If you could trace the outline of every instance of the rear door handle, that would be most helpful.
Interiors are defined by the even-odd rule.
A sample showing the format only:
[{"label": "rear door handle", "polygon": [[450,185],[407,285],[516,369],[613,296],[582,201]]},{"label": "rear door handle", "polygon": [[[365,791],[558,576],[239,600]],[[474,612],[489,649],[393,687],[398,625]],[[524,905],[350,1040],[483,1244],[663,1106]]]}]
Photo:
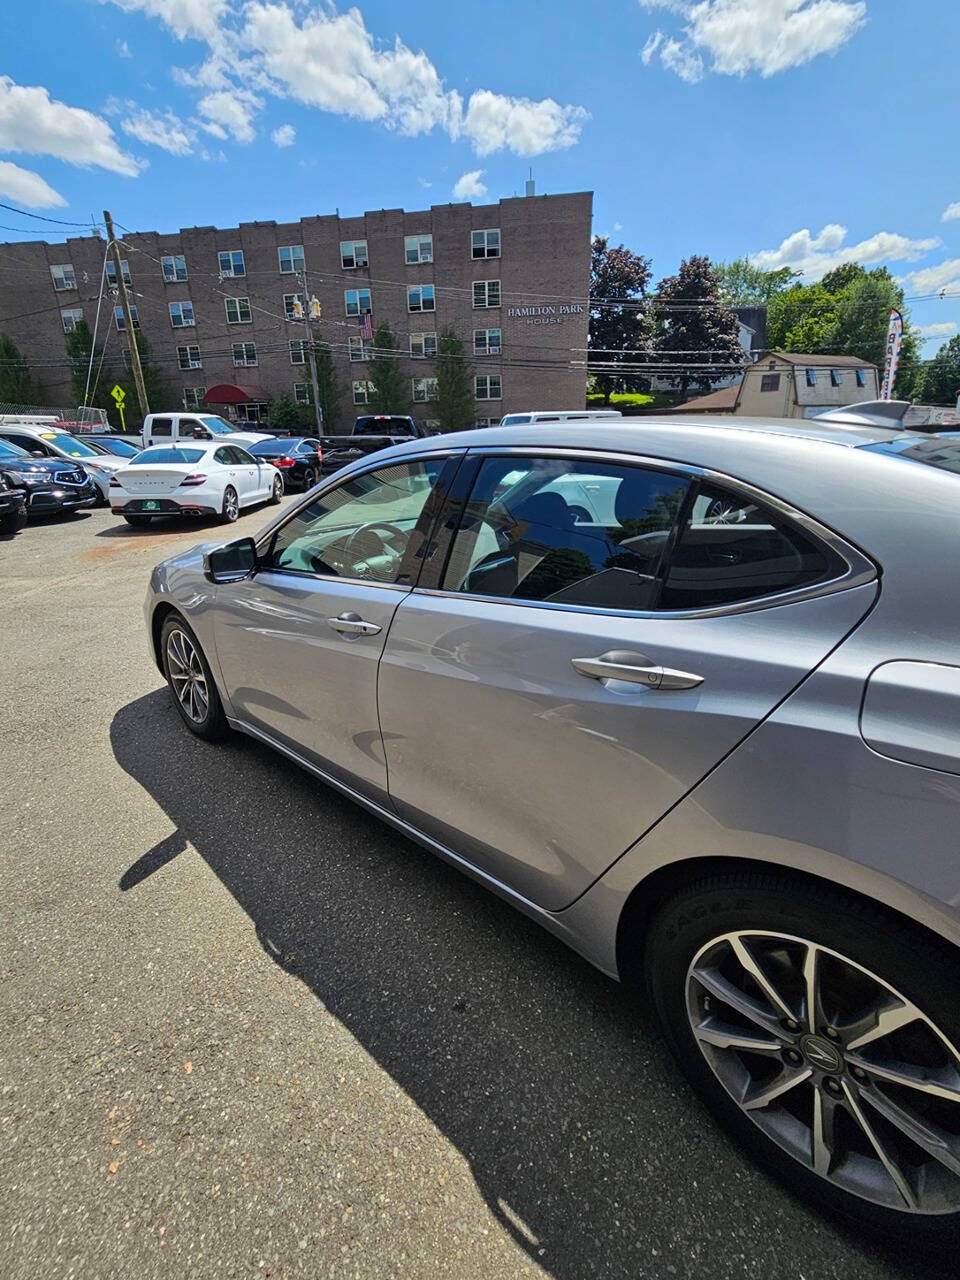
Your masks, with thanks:
[{"label": "rear door handle", "polygon": [[344,613],[336,617],[326,619],[332,629],[342,634],[359,635],[374,635],[379,633],[382,629],[380,625],[364,620],[356,613]]},{"label": "rear door handle", "polygon": [[613,679],[642,684],[653,690],[673,690],[694,688],[703,683],[703,676],[657,665],[644,665],[608,655],[592,658],[571,658],[572,665],[579,674],[600,680]]}]

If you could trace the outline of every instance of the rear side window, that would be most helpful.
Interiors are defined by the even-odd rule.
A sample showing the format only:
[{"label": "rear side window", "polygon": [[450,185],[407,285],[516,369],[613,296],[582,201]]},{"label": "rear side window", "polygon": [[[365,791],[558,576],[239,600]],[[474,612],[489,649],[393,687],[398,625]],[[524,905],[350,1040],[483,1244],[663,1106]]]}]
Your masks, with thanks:
[{"label": "rear side window", "polygon": [[451,549],[443,584],[446,590],[485,596],[642,612],[654,607],[659,567],[689,484],[685,478],[640,467],[549,458],[531,459],[513,457],[487,458],[482,464]]},{"label": "rear side window", "polygon": [[667,610],[687,610],[722,605],[782,593],[828,580],[842,573],[845,566],[834,553],[768,507],[751,502],[730,491],[703,485],[686,516],[670,560],[658,607]]}]

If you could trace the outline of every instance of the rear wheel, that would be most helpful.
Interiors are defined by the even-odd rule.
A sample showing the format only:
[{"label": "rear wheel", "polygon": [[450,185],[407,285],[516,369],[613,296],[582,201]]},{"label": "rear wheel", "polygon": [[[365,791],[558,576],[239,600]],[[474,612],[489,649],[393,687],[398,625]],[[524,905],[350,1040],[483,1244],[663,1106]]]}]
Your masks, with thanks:
[{"label": "rear wheel", "polygon": [[227,486],[224,493],[221,511],[221,518],[224,523],[233,523],[237,521],[239,514],[239,504],[237,494],[235,490],[232,486]]},{"label": "rear wheel", "polygon": [[124,513],[123,518],[128,524],[134,527],[145,527],[149,525],[151,517],[145,515],[132,513],[130,514]]},{"label": "rear wheel", "polygon": [[305,492],[312,489],[317,482],[318,478],[317,472],[313,468],[308,468],[305,472],[303,482]]},{"label": "rear wheel", "polygon": [[282,477],[278,474],[273,481],[270,502],[273,504],[279,504],[283,497],[284,489]]},{"label": "rear wheel", "polygon": [[677,1061],[716,1115],[757,1159],[796,1190],[865,1227],[933,1249],[960,1245],[960,1016],[953,998],[960,967],[951,949],[859,899],[835,891],[759,872],[703,880],[679,892],[660,909],[647,940],[646,967],[651,996]]},{"label": "rear wheel", "polygon": [[161,634],[161,649],[163,668],[175,705],[183,721],[192,732],[208,740],[216,740],[224,737],[228,727],[219,696],[208,664],[194,633],[179,614],[171,614],[164,623]]}]

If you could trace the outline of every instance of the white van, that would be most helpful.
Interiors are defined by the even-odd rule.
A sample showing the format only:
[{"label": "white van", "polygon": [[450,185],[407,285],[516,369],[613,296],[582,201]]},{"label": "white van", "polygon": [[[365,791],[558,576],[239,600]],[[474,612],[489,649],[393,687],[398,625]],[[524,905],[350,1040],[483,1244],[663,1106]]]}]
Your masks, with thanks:
[{"label": "white van", "polygon": [[575,410],[571,411],[533,411],[507,414],[500,421],[499,426],[520,425],[530,423],[550,422],[548,423],[621,419],[623,414],[615,410]]}]

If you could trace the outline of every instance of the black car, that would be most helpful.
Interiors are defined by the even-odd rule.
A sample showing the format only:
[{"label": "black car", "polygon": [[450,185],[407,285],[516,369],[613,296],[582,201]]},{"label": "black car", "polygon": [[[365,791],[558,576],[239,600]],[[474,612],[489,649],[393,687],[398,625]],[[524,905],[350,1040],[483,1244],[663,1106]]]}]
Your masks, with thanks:
[{"label": "black car", "polygon": [[25,525],[27,518],[26,499],[23,493],[0,467],[0,533],[7,534],[15,533]]},{"label": "black car", "polygon": [[320,478],[322,467],[322,450],[319,440],[311,437],[270,438],[249,446],[248,452],[257,457],[264,458],[280,470],[286,487],[298,486],[306,490],[312,488]]},{"label": "black car", "polygon": [[125,459],[130,459],[142,451],[142,445],[137,441],[133,441],[118,434],[81,432],[76,434],[81,440],[102,453],[116,456]]},{"label": "black car", "polygon": [[0,471],[3,475],[5,486],[10,485],[24,497],[28,515],[50,514],[95,506],[98,493],[97,486],[80,465],[61,459],[35,458],[30,453],[6,440],[0,439]]}]

